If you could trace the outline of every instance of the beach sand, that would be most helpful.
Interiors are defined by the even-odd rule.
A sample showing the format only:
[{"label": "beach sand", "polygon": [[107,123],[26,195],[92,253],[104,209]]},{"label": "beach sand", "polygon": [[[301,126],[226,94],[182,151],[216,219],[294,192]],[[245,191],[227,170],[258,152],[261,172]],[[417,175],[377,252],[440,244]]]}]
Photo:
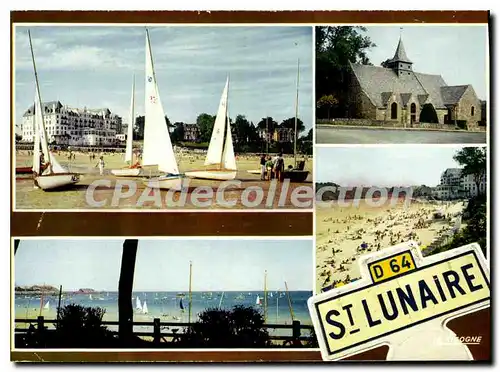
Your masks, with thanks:
[{"label": "beach sand", "polygon": [[[445,231],[450,229],[451,224],[450,220],[436,220],[432,218],[435,211],[440,210],[451,218],[456,215],[461,213],[463,206],[462,202],[413,202],[406,204],[400,201],[391,206],[389,200],[385,206],[379,207],[368,206],[362,199],[357,207],[353,205],[346,207],[341,207],[333,203],[316,206],[316,293],[320,293],[322,288],[337,283],[341,285],[359,278],[360,274],[357,258],[366,253],[383,249],[411,239],[419,243],[422,250]],[[368,248],[364,250],[358,249],[363,242],[368,243]]]},{"label": "beach sand", "polygon": [[[291,204],[290,196],[294,189],[301,186],[307,186],[312,187],[312,159],[307,159],[305,169],[311,173],[305,183],[290,183],[286,195],[285,203],[279,204],[281,186],[278,182],[276,193],[269,192],[271,184],[269,181],[260,181],[260,174],[251,174],[246,171],[259,169],[259,156],[237,156],[237,163],[238,171],[236,179],[240,181],[240,185],[229,185],[224,192],[224,200],[237,202],[235,206],[225,207],[216,202],[217,198],[215,193],[222,181],[189,179],[188,196],[185,205],[173,205],[179,203],[169,203],[173,196],[167,196],[168,190],[161,190],[161,205],[152,201],[147,201],[140,205],[136,204],[146,188],[141,177],[131,178],[115,177],[110,173],[110,169],[117,169],[123,167],[123,154],[104,154],[105,170],[104,175],[100,176],[96,165],[98,158],[98,153],[95,160],[90,160],[88,154],[76,153],[76,159],[69,161],[67,152],[60,152],[56,157],[60,164],[68,167],[72,171],[82,174],[80,181],[72,187],[66,190],[54,192],[47,192],[33,188],[33,182],[30,175],[17,175],[15,186],[16,209],[89,209],[96,208],[90,205],[86,196],[87,187],[95,180],[109,180],[110,186],[97,187],[92,197],[98,202],[106,201],[106,205],[97,208],[115,208],[125,209],[147,208],[160,209],[165,208],[188,209],[257,208],[261,209],[278,208],[298,208]],[[177,154],[177,160],[181,173],[191,170],[203,169],[205,155],[192,152]],[[194,205],[190,200],[191,191],[200,186],[207,186],[213,190],[213,203],[209,206]],[[242,202],[242,194],[244,189],[251,186],[262,188],[264,197],[261,202],[256,201],[255,205],[245,206]],[[114,187],[117,181],[125,183],[135,183],[136,189],[134,195],[118,200],[113,204]],[[18,150],[15,155],[16,167],[31,166],[32,160],[27,151]],[[293,157],[285,157],[285,167],[293,163]],[[176,201],[180,193],[175,193],[172,200]],[[128,186],[124,186],[122,192],[126,193]],[[254,197],[250,195],[249,200],[253,201]]]}]

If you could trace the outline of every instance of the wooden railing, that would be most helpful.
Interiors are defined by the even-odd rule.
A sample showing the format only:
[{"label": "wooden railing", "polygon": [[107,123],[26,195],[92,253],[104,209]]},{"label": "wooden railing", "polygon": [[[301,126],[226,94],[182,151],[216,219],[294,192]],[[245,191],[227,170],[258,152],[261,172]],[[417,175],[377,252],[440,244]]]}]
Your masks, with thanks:
[{"label": "wooden railing", "polygon": [[[133,326],[139,326],[152,327],[154,332],[134,331],[133,334],[140,337],[153,337],[153,344],[158,345],[162,342],[179,342],[185,335],[178,331],[182,328],[186,328],[194,324],[193,323],[169,322],[163,322],[158,318],[154,318],[152,322],[145,321],[139,322],[133,322]],[[302,341],[310,341],[310,336],[301,336],[301,330],[312,331],[313,325],[302,325],[299,320],[295,320],[290,324],[264,324],[261,328],[270,329],[284,329],[291,330],[291,336],[279,335],[269,335],[271,341],[282,341],[284,346],[292,345],[302,347]],[[23,324],[32,326],[36,324],[35,330],[40,336],[47,332],[54,332],[58,319],[45,319],[42,315],[34,319],[15,319],[15,324]],[[27,327],[23,328],[15,327],[15,333],[19,334],[28,333],[31,329]],[[119,326],[119,321],[103,321],[101,325],[108,326]],[[168,332],[162,331],[168,327],[178,327]],[[118,335],[118,331],[108,330],[113,334]],[[45,325],[53,325],[55,328],[49,328]]]}]

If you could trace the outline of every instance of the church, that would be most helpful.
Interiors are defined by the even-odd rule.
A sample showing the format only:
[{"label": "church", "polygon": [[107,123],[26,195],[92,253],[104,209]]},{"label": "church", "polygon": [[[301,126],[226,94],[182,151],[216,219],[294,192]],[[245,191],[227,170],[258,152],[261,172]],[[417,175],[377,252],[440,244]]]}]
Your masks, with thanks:
[{"label": "church", "polygon": [[[402,39],[400,37],[394,56],[383,63],[383,67],[350,63],[351,72],[348,95],[351,117],[384,122],[393,122],[396,126],[417,127],[429,122],[429,117],[434,118],[440,124],[458,125],[463,128],[475,128],[481,120],[482,103],[477,96],[471,84],[451,86],[447,85],[441,75],[432,75],[413,71],[413,63],[406,54]],[[421,118],[424,107],[426,112]]]}]

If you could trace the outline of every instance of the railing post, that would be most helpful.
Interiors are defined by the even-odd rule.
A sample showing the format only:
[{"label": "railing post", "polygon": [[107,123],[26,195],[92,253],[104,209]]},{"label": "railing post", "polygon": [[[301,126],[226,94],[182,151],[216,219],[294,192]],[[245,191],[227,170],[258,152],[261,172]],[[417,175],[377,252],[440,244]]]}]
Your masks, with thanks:
[{"label": "railing post", "polygon": [[299,339],[301,334],[300,323],[300,321],[296,320],[294,320],[292,324],[292,332],[293,342],[294,346],[301,346],[300,339]]},{"label": "railing post", "polygon": [[38,316],[37,319],[37,332],[36,338],[38,346],[44,346],[45,344],[45,336],[44,317],[42,316]]},{"label": "railing post", "polygon": [[154,325],[154,344],[159,346],[161,338],[160,319],[158,318],[154,318],[153,327]]},{"label": "railing post", "polygon": [[44,325],[44,317],[42,316],[38,316],[37,319],[37,329],[39,332],[43,331]]}]

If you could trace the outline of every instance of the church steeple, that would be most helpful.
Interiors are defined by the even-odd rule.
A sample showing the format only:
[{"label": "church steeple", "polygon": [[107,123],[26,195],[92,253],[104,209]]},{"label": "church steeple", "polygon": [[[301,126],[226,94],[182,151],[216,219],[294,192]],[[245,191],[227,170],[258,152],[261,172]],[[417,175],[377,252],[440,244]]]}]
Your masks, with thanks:
[{"label": "church steeple", "polygon": [[392,69],[400,76],[407,74],[409,75],[412,70],[412,66],[413,62],[407,57],[406,53],[401,36],[400,37],[394,56],[387,63],[387,67]]}]

